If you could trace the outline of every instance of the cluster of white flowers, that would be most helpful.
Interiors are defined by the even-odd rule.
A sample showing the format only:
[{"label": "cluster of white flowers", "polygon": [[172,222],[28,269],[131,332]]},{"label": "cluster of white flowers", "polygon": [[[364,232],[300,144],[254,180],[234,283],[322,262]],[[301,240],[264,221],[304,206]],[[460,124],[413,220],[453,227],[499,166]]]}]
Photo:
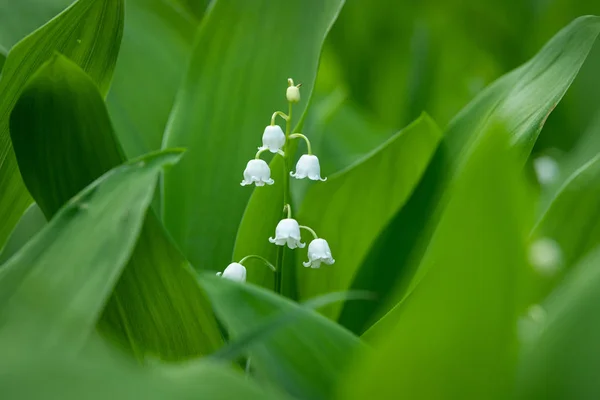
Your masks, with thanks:
[{"label": "cluster of white flowers", "polygon": [[[255,158],[248,162],[243,174],[242,186],[254,184],[258,187],[268,185],[272,185],[276,182],[271,178],[271,171],[269,165],[260,158],[261,154],[267,151],[281,156],[286,160],[287,145],[290,140],[299,138],[304,140],[307,145],[307,154],[303,154],[299,159],[296,165],[296,172],[289,171],[290,176],[297,179],[307,178],[316,181],[324,181],[328,178],[321,178],[319,159],[313,154],[309,139],[301,133],[290,134],[292,108],[292,104],[300,101],[300,85],[294,85],[293,79],[288,79],[288,86],[286,95],[289,105],[289,111],[287,115],[279,110],[273,113],[270,124],[265,129],[262,136],[262,145],[258,149]],[[318,237],[314,230],[306,226],[301,226],[292,216],[291,206],[285,203],[284,210],[287,214],[287,218],[282,219],[275,228],[275,236],[268,239],[271,243],[280,246],[288,245],[289,249],[304,248],[306,244],[301,241],[301,229],[307,230],[314,238],[308,245],[308,261],[303,263],[304,267],[319,268],[322,262],[330,266],[334,261],[327,241]],[[216,274],[222,277],[242,282],[246,280],[246,268],[242,265],[244,260],[251,257],[259,258],[275,271],[275,267],[262,257],[254,256],[248,256],[238,263],[231,263],[223,272]],[[286,121],[286,132],[279,126],[274,123],[277,115]],[[288,173],[287,162],[283,162],[285,173]],[[286,192],[290,189],[285,187]]]}]

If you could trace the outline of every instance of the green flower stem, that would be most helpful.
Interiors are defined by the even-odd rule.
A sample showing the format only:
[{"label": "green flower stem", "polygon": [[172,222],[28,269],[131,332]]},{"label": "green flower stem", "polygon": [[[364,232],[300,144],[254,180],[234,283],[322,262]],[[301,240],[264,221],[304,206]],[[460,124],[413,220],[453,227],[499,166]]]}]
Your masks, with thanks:
[{"label": "green flower stem", "polygon": [[280,111],[277,111],[272,114],[271,122],[271,126],[275,126],[275,122],[276,116],[280,116],[282,118],[287,122],[291,117]]},{"label": "green flower stem", "polygon": [[[291,217],[291,211],[289,195],[290,191],[290,179],[289,175],[290,171],[289,161],[289,152],[288,148],[290,140],[286,140],[283,149],[284,153],[283,160],[284,171],[283,178],[283,191],[284,205],[288,205],[288,218]],[[283,270],[284,248],[282,245],[278,250],[275,277],[275,282],[274,284],[276,293],[282,294],[282,278]],[[292,131],[292,103],[288,101],[288,113],[285,119],[286,121],[286,129],[285,131],[286,139],[288,139]]]},{"label": "green flower stem", "polygon": [[304,139],[307,145],[307,150],[309,155],[312,155],[312,151],[311,144],[308,138],[304,135],[300,133],[295,133],[291,135],[290,134],[289,139],[301,138]]},{"label": "green flower stem", "polygon": [[299,228],[302,229],[309,231],[312,235],[313,235],[314,239],[319,239],[315,231],[311,228],[307,226],[304,226],[300,225]]},{"label": "green flower stem", "polygon": [[292,210],[290,204],[285,204],[283,210],[284,213],[287,212],[287,217],[288,219],[292,218]]},{"label": "green flower stem", "polygon": [[264,152],[268,151],[268,148],[262,148],[264,149],[260,149],[256,154],[255,158],[256,160],[260,159],[260,155]]},{"label": "green flower stem", "polygon": [[239,264],[243,264],[246,260],[254,258],[255,259],[257,259],[261,261],[274,272],[278,271],[277,270],[276,267],[272,265],[269,261],[262,257],[257,255],[248,255],[239,261]]}]

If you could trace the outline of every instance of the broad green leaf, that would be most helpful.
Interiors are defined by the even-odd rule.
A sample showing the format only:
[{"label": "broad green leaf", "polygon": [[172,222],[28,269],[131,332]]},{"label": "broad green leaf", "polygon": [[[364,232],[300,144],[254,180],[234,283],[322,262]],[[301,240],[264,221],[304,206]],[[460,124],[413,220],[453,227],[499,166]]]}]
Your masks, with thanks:
[{"label": "broad green leaf", "polygon": [[509,131],[511,144],[519,151],[523,163],[531,150],[547,117],[560,100],[575,77],[595,41],[600,29],[600,17],[587,16],[579,18],[566,27],[544,46],[538,54],[527,63],[498,80],[484,91],[455,117],[447,129],[443,140],[412,197],[385,230],[370,251],[354,280],[352,288],[377,292],[384,300],[376,305],[350,303],[345,306],[339,321],[355,332],[362,332],[368,327],[369,321],[382,314],[399,301],[405,293],[428,245],[444,207],[443,196],[451,188],[450,184],[460,173],[464,158],[481,134],[499,122]]},{"label": "broad green leaf", "polygon": [[170,0],[174,3],[177,3],[194,15],[193,16],[199,20],[201,19],[207,10],[210,5],[214,0]]},{"label": "broad green leaf", "polygon": [[27,209],[19,221],[10,235],[5,245],[0,252],[0,265],[5,262],[20,249],[36,234],[47,224],[47,220],[38,206],[34,203]]},{"label": "broad green leaf", "polygon": [[[34,76],[21,96],[11,116],[11,134],[20,170],[28,190],[49,220],[64,203],[102,174],[124,161],[119,145],[114,136],[104,103],[92,80],[73,63],[62,56],[55,56]],[[220,342],[220,335],[208,303],[190,271],[189,265],[169,239],[153,212],[149,212],[130,261],[123,273],[108,304],[100,324],[101,330],[140,357],[147,353],[169,360],[186,359],[213,351]]]},{"label": "broad green leaf", "polygon": [[0,45],[0,73],[1,73],[5,63],[7,55],[7,51]]},{"label": "broad green leaf", "polygon": [[218,270],[230,263],[237,229],[252,188],[240,186],[243,170],[261,144],[262,133],[275,110],[287,111],[285,93],[288,77],[303,85],[302,101],[296,105],[294,113],[296,118],[302,115],[307,104],[315,78],[322,43],[344,0],[292,0],[283,2],[227,0],[217,0],[203,19],[187,75],[180,92],[166,132],[165,146],[186,147],[190,152],[179,165],[166,174],[164,180],[164,221],[173,237],[196,268]]},{"label": "broad green leaf", "polygon": [[509,399],[517,353],[516,329],[517,317],[517,295],[523,283],[521,279],[525,270],[525,241],[530,227],[526,226],[528,208],[525,188],[519,179],[520,163],[508,153],[508,147],[501,132],[492,130],[465,160],[464,171],[454,183],[444,212],[422,261],[426,273],[417,287],[380,322],[366,334],[375,349],[355,365],[352,375],[343,380],[340,399],[363,399],[376,392],[380,398],[393,398],[400,393],[407,398],[446,399]]},{"label": "broad green leaf", "polygon": [[[441,131],[427,115],[423,115],[358,162],[345,170],[331,176],[325,184],[312,186],[304,200],[297,219],[303,224],[310,226],[321,237],[328,241],[336,262],[331,266],[323,266],[317,270],[303,267],[300,263],[307,260],[304,254],[298,258],[297,270],[300,298],[305,299],[331,292],[345,290],[351,285],[353,278],[363,259],[380,232],[408,199],[421,178],[441,138]],[[326,315],[336,320],[341,304],[327,309]]]},{"label": "broad green leaf", "polygon": [[8,131],[9,116],[25,84],[35,71],[57,51],[61,52],[78,64],[90,75],[102,94],[106,94],[110,83],[118,52],[123,28],[123,0],[79,0],[57,17],[24,39],[11,49],[3,69],[0,81],[0,192],[3,196],[0,200],[0,220],[4,222],[0,227],[0,245],[2,245],[22,214],[32,201],[24,186],[17,167]]},{"label": "broad green leaf", "polygon": [[107,105],[118,137],[127,157],[134,157],[161,148],[163,134],[169,114],[172,108],[176,93],[184,74],[197,26],[197,22],[191,16],[174,6],[173,1],[157,0],[127,0],[127,10],[122,44],[110,92],[107,99]]},{"label": "broad green leaf", "polygon": [[[33,335],[30,339],[40,346],[51,346],[61,340],[68,340],[74,351],[78,351],[94,330],[102,311],[134,249],[149,206],[160,171],[164,165],[176,162],[182,153],[172,151],[147,157],[108,172],[77,195],[55,214],[51,222],[0,269],[0,290],[2,297],[0,308],[4,324],[24,324],[23,334]],[[27,308],[43,313],[48,319],[43,329],[35,329],[36,322],[24,317],[24,312]]]},{"label": "broad green leaf", "polygon": [[598,247],[586,257],[573,269],[569,272],[564,280],[538,309],[538,318],[529,321],[538,335],[525,349],[519,373],[518,399],[540,398],[549,399],[591,399],[600,397],[600,383],[595,372],[600,368],[600,360],[598,356],[600,349],[597,338],[600,334],[600,319],[597,312],[600,302],[600,293],[598,289],[600,282],[600,252]]},{"label": "broad green leaf", "polygon": [[214,303],[215,311],[228,330],[233,340],[240,337],[258,327],[269,317],[293,313],[299,315],[296,323],[283,326],[248,349],[252,367],[261,376],[282,388],[296,398],[316,399],[329,398],[337,381],[357,350],[361,348],[360,340],[341,327],[316,313],[270,291],[248,284],[241,284],[214,277],[207,276],[202,279],[201,283]]},{"label": "broad green leaf", "polygon": [[[68,342],[60,342],[54,348],[41,352],[30,342],[24,341],[21,329],[0,331],[0,350],[3,356],[0,362],[0,389],[4,397],[19,399],[46,399],[67,400],[92,399],[103,400],[110,399],[117,400],[142,399],[155,400],[172,399],[176,400],[209,399],[285,399],[279,394],[275,395],[260,388],[257,384],[222,364],[197,361],[182,365],[145,365],[137,364],[119,354],[96,337],[92,337],[85,350],[74,355],[71,346]],[[42,329],[46,320],[35,315],[39,324],[38,329]]]}]

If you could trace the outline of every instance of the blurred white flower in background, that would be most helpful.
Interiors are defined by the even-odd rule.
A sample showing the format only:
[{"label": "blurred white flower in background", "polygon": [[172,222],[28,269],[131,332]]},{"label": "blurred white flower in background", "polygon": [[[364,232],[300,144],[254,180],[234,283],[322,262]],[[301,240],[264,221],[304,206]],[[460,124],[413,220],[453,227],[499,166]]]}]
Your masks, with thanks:
[{"label": "blurred white flower in background", "polygon": [[555,159],[549,156],[543,156],[536,158],[533,162],[534,169],[538,180],[542,185],[547,185],[552,183],[556,181],[559,175],[559,166]]},{"label": "blurred white flower in background", "polygon": [[557,242],[549,238],[545,237],[536,240],[531,245],[529,249],[529,261],[533,268],[539,273],[546,276],[552,276],[559,270],[562,264],[562,251]]}]

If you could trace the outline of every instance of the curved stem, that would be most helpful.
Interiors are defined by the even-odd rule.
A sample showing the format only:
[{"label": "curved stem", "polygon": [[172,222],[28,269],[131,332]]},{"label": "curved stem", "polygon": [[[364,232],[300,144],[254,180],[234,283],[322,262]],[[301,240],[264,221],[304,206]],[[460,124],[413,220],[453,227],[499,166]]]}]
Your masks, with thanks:
[{"label": "curved stem", "polygon": [[314,239],[319,239],[315,231],[311,228],[307,226],[304,226],[300,225],[299,228],[302,229],[309,231],[312,235],[313,235]]},{"label": "curved stem", "polygon": [[271,126],[275,125],[275,120],[276,116],[280,116],[282,118],[287,122],[288,121],[290,117],[284,113],[280,111],[277,111],[272,114],[271,122]]},{"label": "curved stem", "polygon": [[239,264],[243,264],[246,260],[253,258],[260,260],[274,272],[278,271],[277,270],[269,261],[262,257],[257,255],[248,255],[239,261]]},{"label": "curved stem", "polygon": [[304,135],[300,133],[295,133],[289,136],[290,139],[298,138],[300,138],[304,139],[307,145],[308,153],[310,155],[312,155],[312,151],[311,144],[308,138]]},{"label": "curved stem", "polygon": [[290,204],[285,204],[283,210],[284,214],[287,210],[287,217],[288,219],[292,218],[292,212]]},{"label": "curved stem", "polygon": [[268,151],[268,148],[262,148],[261,150],[260,148],[256,154],[255,158],[256,160],[260,159],[260,154],[261,154],[266,151]]}]

